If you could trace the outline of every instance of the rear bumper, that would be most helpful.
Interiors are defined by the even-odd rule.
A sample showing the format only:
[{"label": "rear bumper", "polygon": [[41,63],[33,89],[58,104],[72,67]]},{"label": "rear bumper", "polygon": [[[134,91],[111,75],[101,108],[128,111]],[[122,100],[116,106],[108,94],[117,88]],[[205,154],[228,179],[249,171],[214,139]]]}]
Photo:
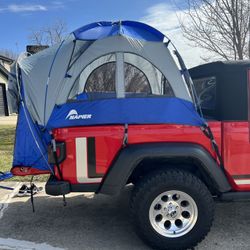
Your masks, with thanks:
[{"label": "rear bumper", "polygon": [[56,177],[52,176],[51,176],[47,182],[45,186],[45,190],[47,194],[54,196],[65,195],[71,192],[71,190],[70,183],[66,181],[60,181],[54,178]]},{"label": "rear bumper", "polygon": [[61,195],[65,195],[71,192],[94,192],[96,193],[100,186],[100,184],[98,183],[88,183],[82,184],[84,183],[76,184],[71,184],[70,182],[66,181],[62,180],[64,181],[57,180],[54,176],[51,176],[47,182],[45,186],[45,190],[48,195],[56,196]]}]

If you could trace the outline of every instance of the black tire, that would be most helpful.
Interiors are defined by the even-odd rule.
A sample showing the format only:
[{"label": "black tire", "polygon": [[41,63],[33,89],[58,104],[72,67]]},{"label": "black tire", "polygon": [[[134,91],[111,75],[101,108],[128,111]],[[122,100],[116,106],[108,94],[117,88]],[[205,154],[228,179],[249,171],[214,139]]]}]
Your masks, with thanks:
[{"label": "black tire", "polygon": [[[202,241],[210,230],[213,221],[214,213],[214,202],[210,192],[203,182],[198,178],[190,173],[182,170],[176,170],[168,169],[170,170],[165,170],[153,172],[141,179],[134,188],[131,198],[131,210],[133,222],[137,232],[143,241],[155,249],[169,249],[167,250],[187,249],[192,248]],[[171,192],[171,190],[178,190],[182,193],[188,194],[193,200],[196,205],[197,219],[193,224],[192,229],[185,234],[175,238],[164,236],[155,230],[150,222],[149,213],[152,202],[161,194],[167,191]],[[165,202],[163,206],[166,211]],[[171,216],[168,213],[167,216]]]}]

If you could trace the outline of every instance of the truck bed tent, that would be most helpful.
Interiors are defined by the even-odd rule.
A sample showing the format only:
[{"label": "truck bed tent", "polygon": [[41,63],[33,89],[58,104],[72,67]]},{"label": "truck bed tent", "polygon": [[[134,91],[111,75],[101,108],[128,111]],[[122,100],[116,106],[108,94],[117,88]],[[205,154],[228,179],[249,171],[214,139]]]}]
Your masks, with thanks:
[{"label": "truck bed tent", "polygon": [[[61,43],[31,56],[17,60],[16,66],[13,70],[9,85],[9,89],[12,99],[13,109],[18,108],[19,117],[17,125],[13,167],[27,166],[42,170],[54,170],[48,163],[47,147],[51,140],[50,133],[54,128],[78,126],[114,124],[182,124],[196,126],[200,126],[203,122],[196,110],[185,81],[168,48],[169,42],[161,32],[145,24],[131,21],[121,21],[119,22],[101,22],[89,24],[74,31]],[[103,73],[107,79],[104,83],[100,77]]]}]

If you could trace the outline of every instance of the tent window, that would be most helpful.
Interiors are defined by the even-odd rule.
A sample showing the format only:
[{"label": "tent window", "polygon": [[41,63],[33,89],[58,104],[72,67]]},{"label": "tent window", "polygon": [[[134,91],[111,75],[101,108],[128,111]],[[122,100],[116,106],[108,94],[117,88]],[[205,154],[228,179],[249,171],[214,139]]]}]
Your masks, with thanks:
[{"label": "tent window", "polygon": [[145,74],[140,70],[136,67],[130,64],[126,63],[125,63],[124,67],[125,75],[125,90],[126,96],[129,96],[130,93],[135,93],[139,94],[140,93],[151,94],[151,88],[148,80]]},{"label": "tent window", "polygon": [[161,91],[162,95],[169,97],[173,97],[175,96],[172,88],[169,82],[164,75],[162,75],[161,82],[161,86],[162,90]]},{"label": "tent window", "polygon": [[172,88],[169,82],[166,78],[155,66],[145,59],[135,54],[129,53],[118,52],[103,56],[97,59],[90,64],[82,71],[70,93],[69,99],[92,99],[90,100],[98,99],[132,97],[151,97],[164,96],[171,97],[175,96]]},{"label": "tent window", "polygon": [[114,62],[110,62],[102,65],[97,68],[91,73],[86,82],[85,88],[85,92],[115,92],[115,70],[116,66]]},{"label": "tent window", "polygon": [[125,94],[127,97],[142,94],[140,95],[147,96],[160,96],[164,95],[169,97],[174,96],[174,93],[171,86],[169,82],[163,74],[151,63],[142,57],[135,54],[129,53],[124,53],[124,60],[127,66],[125,69]]},{"label": "tent window", "polygon": [[[100,66],[93,71],[89,76],[86,82],[84,92],[88,93],[89,96],[95,99],[104,98],[111,98],[115,97],[115,78],[116,62],[109,62],[111,63],[106,63]],[[151,94],[151,90],[149,82],[144,73],[133,65],[124,62],[125,91],[128,96],[133,93],[138,94],[143,93],[147,94]]]},{"label": "tent window", "polygon": [[110,62],[102,65],[92,71],[92,72],[87,79],[85,86],[84,93],[88,93],[88,97],[91,99],[116,98],[115,87],[115,74],[116,66],[115,62]]}]

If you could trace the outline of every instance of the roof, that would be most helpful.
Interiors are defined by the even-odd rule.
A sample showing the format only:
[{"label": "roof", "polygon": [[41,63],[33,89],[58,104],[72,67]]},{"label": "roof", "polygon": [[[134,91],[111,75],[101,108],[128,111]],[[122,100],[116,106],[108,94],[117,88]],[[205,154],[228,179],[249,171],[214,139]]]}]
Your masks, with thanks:
[{"label": "roof", "polygon": [[12,64],[14,60],[5,56],[1,55],[0,56],[0,60],[6,61],[7,63]]},{"label": "roof", "polygon": [[235,67],[239,66],[240,67],[245,66],[250,67],[250,60],[231,60],[227,61],[217,61],[203,64],[196,66],[190,69],[203,68],[208,68],[216,66],[215,67],[231,66]]},{"label": "roof", "polygon": [[250,66],[250,60],[232,60],[228,61],[218,61],[225,65],[236,65],[234,66],[239,65],[243,65]]},{"label": "roof", "polygon": [[[4,76],[6,79],[7,81],[8,79],[9,71],[0,63],[0,74]],[[1,55],[0,56],[0,61],[2,60],[3,61],[9,64],[12,64],[14,60],[5,56]]]},{"label": "roof", "polygon": [[0,63],[0,74],[2,74],[6,79],[7,81],[9,73]]},{"label": "roof", "polygon": [[114,36],[118,35],[125,36],[139,40],[151,41],[155,41],[162,42],[165,36],[161,32],[150,26],[146,24],[140,22],[130,21],[119,21],[115,22],[105,21],[97,22],[86,25],[78,29],[73,32],[74,35],[77,40],[97,40],[105,38],[110,36]]},{"label": "roof", "polygon": [[250,68],[250,60],[239,60],[235,61],[231,60],[233,61],[219,61],[203,64],[189,69],[189,71],[192,77],[200,77],[209,75],[213,74],[217,74],[219,75],[226,71],[230,71],[232,74],[232,71],[237,71],[241,72],[249,68]]}]

